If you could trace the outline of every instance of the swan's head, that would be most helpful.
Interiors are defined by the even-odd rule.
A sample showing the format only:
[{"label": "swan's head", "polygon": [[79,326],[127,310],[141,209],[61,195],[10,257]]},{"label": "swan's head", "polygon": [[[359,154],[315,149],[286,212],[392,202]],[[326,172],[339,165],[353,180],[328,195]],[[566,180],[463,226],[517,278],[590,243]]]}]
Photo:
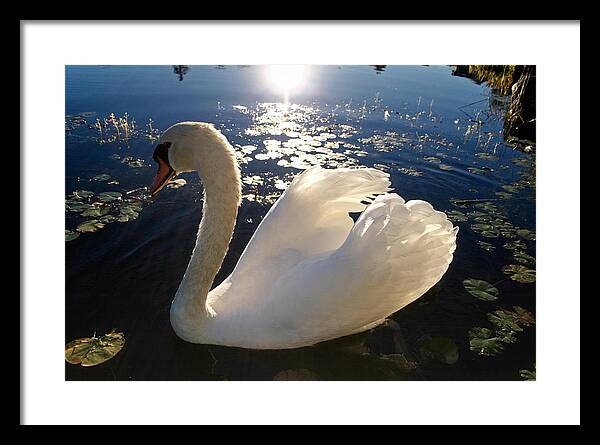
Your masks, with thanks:
[{"label": "swan's head", "polygon": [[227,140],[212,124],[199,122],[183,122],[174,125],[167,129],[161,136],[153,154],[153,158],[158,165],[158,170],[150,190],[150,195],[154,196],[176,175],[183,172],[198,171],[204,180],[214,177],[217,172],[225,173],[230,171],[232,165],[237,168],[234,152]]}]

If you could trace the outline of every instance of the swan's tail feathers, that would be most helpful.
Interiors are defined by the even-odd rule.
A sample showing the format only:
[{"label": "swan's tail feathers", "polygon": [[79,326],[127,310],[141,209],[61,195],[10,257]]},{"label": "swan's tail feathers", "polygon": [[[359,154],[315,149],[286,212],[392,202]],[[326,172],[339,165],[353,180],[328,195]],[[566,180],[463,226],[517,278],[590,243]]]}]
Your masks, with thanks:
[{"label": "swan's tail feathers", "polygon": [[[397,193],[379,195],[364,212],[354,226],[342,248],[352,257],[360,257],[363,264],[373,264],[368,273],[363,279],[365,287],[378,288],[377,298],[367,303],[376,307],[372,314],[377,317],[384,317],[398,310],[418,298],[439,281],[451,263],[456,246],[458,227],[454,227],[444,212],[436,211],[427,201],[413,200],[406,202]],[[366,302],[356,302],[360,306]]]}]

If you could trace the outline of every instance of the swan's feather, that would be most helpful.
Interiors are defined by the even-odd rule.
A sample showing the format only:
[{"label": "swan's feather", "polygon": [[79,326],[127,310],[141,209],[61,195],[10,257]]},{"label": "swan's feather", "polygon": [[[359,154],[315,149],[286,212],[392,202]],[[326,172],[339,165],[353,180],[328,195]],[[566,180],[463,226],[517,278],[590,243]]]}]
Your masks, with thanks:
[{"label": "swan's feather", "polygon": [[[389,194],[389,175],[370,168],[327,170],[316,167],[308,170],[296,178],[264,218],[230,276],[209,294],[207,304],[216,316],[203,327],[203,335],[213,343],[254,348],[289,348],[313,344],[373,327],[390,315],[421,296],[443,276],[452,260],[458,227],[454,227],[443,212],[436,211],[428,202],[416,200],[406,202],[396,194]],[[355,224],[347,213],[363,211]]]}]

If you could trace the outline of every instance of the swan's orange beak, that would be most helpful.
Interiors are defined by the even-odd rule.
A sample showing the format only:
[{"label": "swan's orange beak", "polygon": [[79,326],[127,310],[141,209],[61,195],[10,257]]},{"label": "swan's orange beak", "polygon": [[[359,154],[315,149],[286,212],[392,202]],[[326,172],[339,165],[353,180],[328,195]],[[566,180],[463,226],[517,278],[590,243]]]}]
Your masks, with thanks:
[{"label": "swan's orange beak", "polygon": [[153,158],[158,164],[158,169],[152,184],[150,191],[150,196],[153,197],[175,176],[176,172],[170,165],[168,159],[168,149],[171,144],[169,143],[164,143],[157,146],[154,153]]}]

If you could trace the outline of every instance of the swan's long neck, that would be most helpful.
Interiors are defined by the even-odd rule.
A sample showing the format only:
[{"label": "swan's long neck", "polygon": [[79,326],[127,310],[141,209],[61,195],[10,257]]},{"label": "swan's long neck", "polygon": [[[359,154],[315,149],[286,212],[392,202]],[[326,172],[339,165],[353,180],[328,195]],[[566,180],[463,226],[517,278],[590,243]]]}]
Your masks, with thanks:
[{"label": "swan's long neck", "polygon": [[206,306],[207,295],[222,264],[234,231],[241,194],[241,186],[239,170],[233,149],[224,138],[209,150],[205,150],[196,167],[204,188],[203,216],[200,223],[195,246],[191,258],[172,305],[171,317],[181,331],[196,328],[198,323],[210,315],[211,309]]}]

